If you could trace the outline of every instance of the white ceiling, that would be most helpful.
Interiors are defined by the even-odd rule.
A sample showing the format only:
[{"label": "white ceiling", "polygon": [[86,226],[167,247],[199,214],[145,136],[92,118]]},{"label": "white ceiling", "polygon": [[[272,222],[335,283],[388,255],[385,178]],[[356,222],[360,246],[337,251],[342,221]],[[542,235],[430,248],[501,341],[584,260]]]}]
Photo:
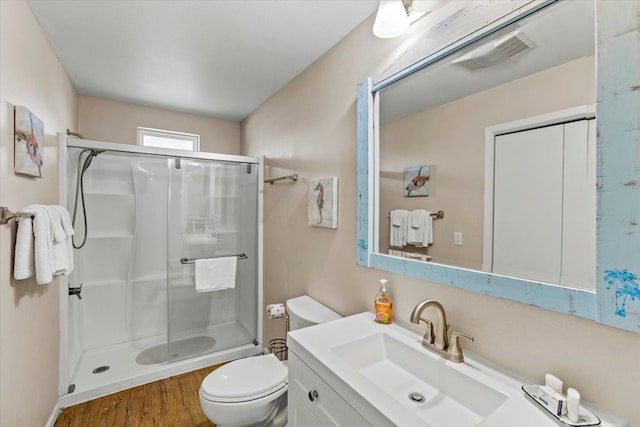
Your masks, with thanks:
[{"label": "white ceiling", "polygon": [[79,94],[94,96],[237,121],[246,117],[375,11],[379,0],[163,0],[143,1],[73,0],[58,1],[29,0],[29,4]]}]

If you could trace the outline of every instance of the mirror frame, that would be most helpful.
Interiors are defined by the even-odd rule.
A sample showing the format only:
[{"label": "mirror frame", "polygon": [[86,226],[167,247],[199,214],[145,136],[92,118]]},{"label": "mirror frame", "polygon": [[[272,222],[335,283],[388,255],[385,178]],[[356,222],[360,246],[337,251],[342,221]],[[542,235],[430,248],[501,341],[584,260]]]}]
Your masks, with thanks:
[{"label": "mirror frame", "polygon": [[[415,278],[458,288],[596,321],[607,325],[640,333],[640,269],[640,113],[640,27],[634,17],[640,16],[640,2],[609,2],[605,0],[595,0],[597,29],[596,52],[597,201],[596,266],[596,290],[592,291],[497,275],[478,271],[390,256],[372,251],[377,247],[378,202],[377,197],[379,156],[376,123],[378,92],[393,83],[521,19],[562,0],[536,0],[505,2],[479,2],[465,7],[422,34],[385,73],[357,84],[357,264]],[[628,284],[628,279],[639,291],[623,286]],[[626,311],[625,302],[630,302],[631,311]]]}]

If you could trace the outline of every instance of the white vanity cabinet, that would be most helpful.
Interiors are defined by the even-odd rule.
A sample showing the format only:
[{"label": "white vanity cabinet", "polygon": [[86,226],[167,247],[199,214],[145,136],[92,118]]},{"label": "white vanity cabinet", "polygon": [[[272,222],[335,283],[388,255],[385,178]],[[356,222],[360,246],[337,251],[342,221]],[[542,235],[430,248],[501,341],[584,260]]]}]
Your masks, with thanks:
[{"label": "white vanity cabinet", "polygon": [[372,426],[328,384],[298,357],[290,351],[288,367],[289,371],[288,410],[288,427],[313,427],[342,426],[349,427]]}]

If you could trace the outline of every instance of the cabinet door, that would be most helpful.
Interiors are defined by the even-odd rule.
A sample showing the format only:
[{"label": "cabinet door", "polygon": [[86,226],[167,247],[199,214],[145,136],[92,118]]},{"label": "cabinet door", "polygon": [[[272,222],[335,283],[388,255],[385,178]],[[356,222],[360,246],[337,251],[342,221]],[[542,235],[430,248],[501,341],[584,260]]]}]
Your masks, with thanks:
[{"label": "cabinet door", "polygon": [[[334,390],[299,358],[294,354],[290,352],[289,363],[289,394],[288,423],[289,427],[306,427],[313,424],[315,419],[322,427],[370,427],[369,423]],[[306,424],[306,420],[310,420],[310,424]]]},{"label": "cabinet door", "polygon": [[497,136],[495,147],[493,272],[547,282],[557,283],[560,275],[561,265],[563,150],[563,124]]},{"label": "cabinet door", "polygon": [[299,395],[289,392],[288,401],[288,426],[295,427],[295,426],[314,427],[323,427],[321,423],[317,420],[308,407],[299,399]]}]

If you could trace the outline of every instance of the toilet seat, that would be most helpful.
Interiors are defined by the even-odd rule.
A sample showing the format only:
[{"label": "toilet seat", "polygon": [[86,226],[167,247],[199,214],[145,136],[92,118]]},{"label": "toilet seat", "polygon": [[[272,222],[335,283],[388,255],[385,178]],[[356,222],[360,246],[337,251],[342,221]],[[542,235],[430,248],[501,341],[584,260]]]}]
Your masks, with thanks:
[{"label": "toilet seat", "polygon": [[255,400],[282,390],[287,386],[287,368],[272,354],[250,357],[231,362],[215,370],[204,379],[200,390],[203,398],[210,401],[224,403],[234,403]]}]

